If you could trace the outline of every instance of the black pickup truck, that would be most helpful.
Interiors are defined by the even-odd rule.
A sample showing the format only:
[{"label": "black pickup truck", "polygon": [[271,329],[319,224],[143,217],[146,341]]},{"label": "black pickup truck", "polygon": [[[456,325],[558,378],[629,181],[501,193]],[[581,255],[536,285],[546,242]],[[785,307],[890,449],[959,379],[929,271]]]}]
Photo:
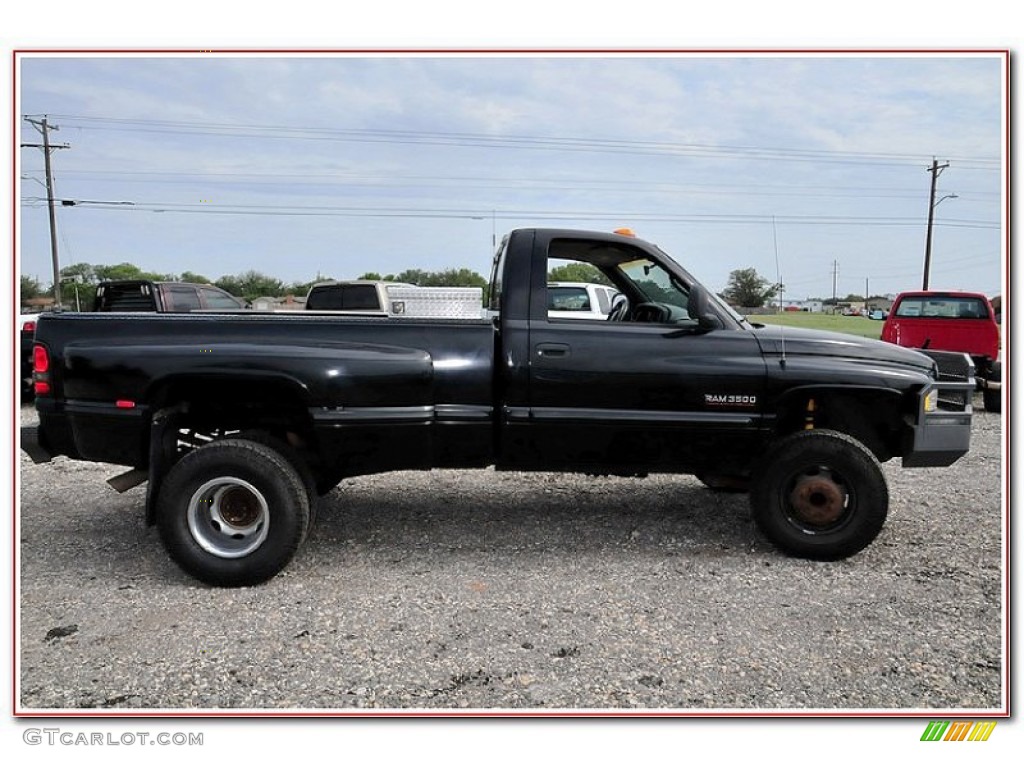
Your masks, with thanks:
[{"label": "black pickup truck", "polygon": [[[287,565],[306,537],[317,498],[346,477],[400,469],[443,467],[563,471],[601,474],[692,473],[713,489],[749,491],[754,521],[769,540],[790,555],[827,560],[853,555],[875,539],[888,513],[888,490],[879,462],[899,456],[906,467],[948,466],[969,450],[973,369],[967,356],[942,355],[943,373],[932,357],[893,345],[844,335],[755,326],[740,317],[655,246],[631,235],[548,229],[519,229],[506,236],[494,259],[488,306],[477,320],[362,318],[326,313],[52,314],[41,317],[35,333],[35,383],[39,428],[22,428],[22,447],[38,462],[60,455],[132,468],[110,481],[119,491],[147,481],[147,514],[174,560],[187,572],[211,585],[250,585],[269,579]],[[623,295],[605,319],[548,318],[548,269],[575,261],[598,268]]]}]

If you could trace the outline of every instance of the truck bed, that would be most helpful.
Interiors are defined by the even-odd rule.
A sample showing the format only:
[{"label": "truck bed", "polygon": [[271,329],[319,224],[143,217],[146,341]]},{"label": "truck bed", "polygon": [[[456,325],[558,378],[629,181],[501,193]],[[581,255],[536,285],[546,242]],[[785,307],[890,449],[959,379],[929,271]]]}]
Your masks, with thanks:
[{"label": "truck bed", "polygon": [[[400,466],[447,465],[464,457],[446,456],[454,445],[464,445],[489,462],[492,445],[494,326],[489,320],[351,318],[317,314],[200,313],[165,315],[67,313],[45,317],[46,338],[56,372],[53,396],[38,398],[41,421],[54,453],[136,467],[146,467],[150,421],[165,403],[195,400],[199,408],[243,411],[250,406],[280,403],[280,413],[299,418],[316,442],[317,454],[338,456],[353,473],[369,469],[388,451]],[[436,432],[457,432],[441,439]],[[433,445],[449,446],[438,454]]]}]

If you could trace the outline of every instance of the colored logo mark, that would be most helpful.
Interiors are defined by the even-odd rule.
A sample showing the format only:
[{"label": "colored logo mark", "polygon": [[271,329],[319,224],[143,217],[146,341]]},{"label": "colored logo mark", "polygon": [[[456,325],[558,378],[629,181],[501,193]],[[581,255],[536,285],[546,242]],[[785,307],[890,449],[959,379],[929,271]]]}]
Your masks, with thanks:
[{"label": "colored logo mark", "polygon": [[930,721],[921,737],[920,741],[987,741],[996,725],[996,721]]}]

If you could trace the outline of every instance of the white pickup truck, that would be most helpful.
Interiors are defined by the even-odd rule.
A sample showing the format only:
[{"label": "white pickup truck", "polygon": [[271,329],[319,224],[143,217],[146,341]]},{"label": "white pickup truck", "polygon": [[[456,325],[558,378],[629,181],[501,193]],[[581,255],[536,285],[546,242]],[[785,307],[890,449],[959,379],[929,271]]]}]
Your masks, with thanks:
[{"label": "white pickup truck", "polygon": [[616,297],[621,294],[614,286],[592,283],[562,282],[549,282],[548,287],[548,318],[589,319],[604,319],[608,317]]}]

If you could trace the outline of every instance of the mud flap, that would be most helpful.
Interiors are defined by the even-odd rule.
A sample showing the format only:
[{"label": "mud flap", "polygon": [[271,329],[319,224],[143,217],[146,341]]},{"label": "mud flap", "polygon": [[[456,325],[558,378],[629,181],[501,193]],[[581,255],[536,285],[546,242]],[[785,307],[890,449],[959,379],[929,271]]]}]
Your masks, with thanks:
[{"label": "mud flap", "polygon": [[181,412],[180,408],[162,409],[153,415],[150,430],[148,478],[145,519],[147,526],[154,524],[155,520],[157,502],[165,474],[173,464],[177,449],[177,438]]}]

